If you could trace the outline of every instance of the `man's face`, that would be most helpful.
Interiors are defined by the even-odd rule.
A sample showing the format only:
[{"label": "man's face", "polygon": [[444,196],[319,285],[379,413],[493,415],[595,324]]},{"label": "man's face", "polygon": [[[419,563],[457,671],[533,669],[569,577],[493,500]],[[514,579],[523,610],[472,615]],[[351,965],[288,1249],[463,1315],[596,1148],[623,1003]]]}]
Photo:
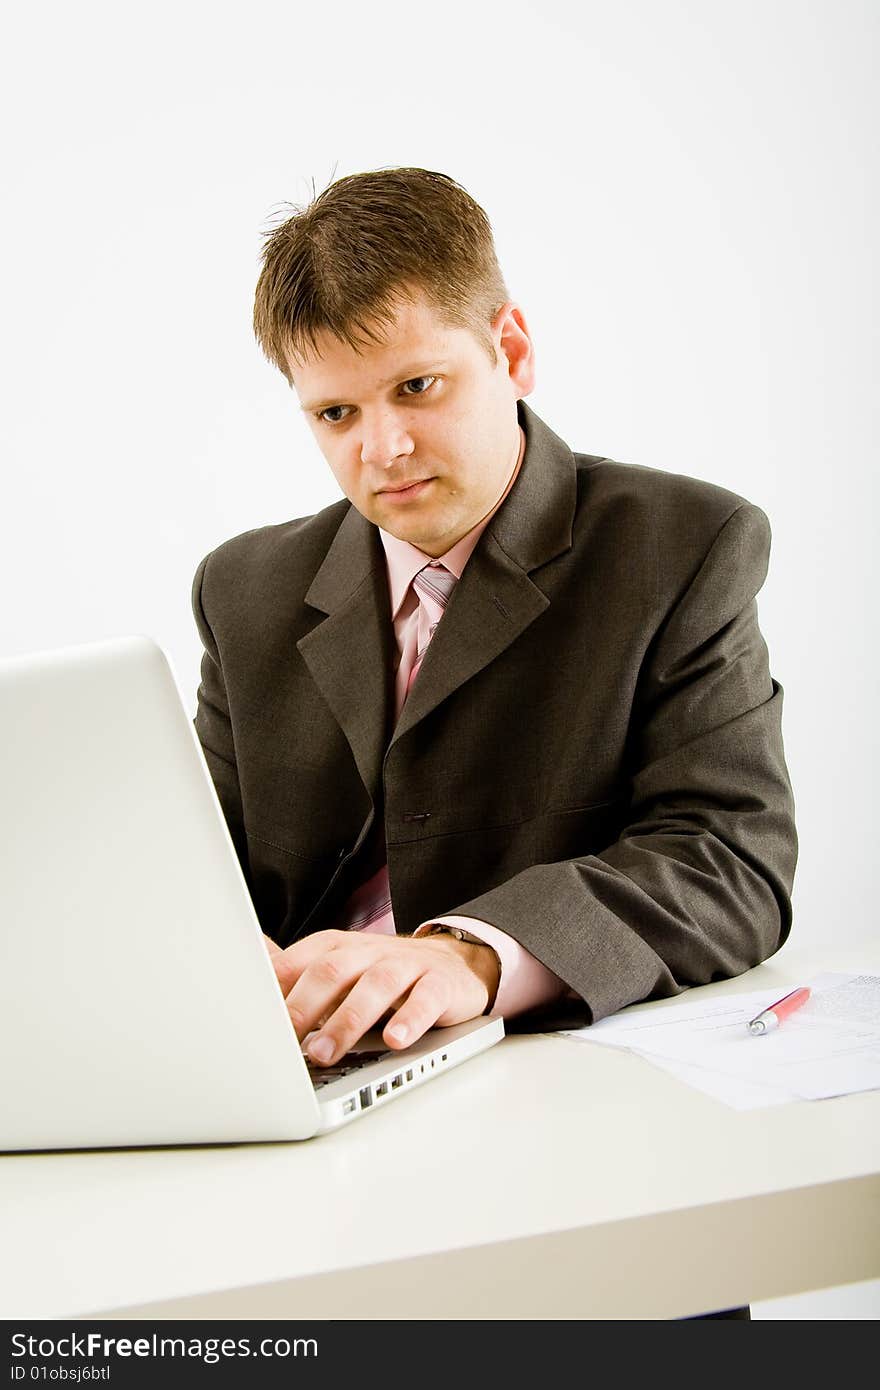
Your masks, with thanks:
[{"label": "man's face", "polygon": [[[496,365],[471,330],[446,326],[434,305],[420,293],[414,303],[401,298],[392,326],[378,325],[384,341],[357,351],[325,332],[318,337],[318,352],[303,359],[289,356],[294,387],[319,446],[344,494],[369,521],[435,557],[443,554],[491,511],[506,487],[521,447],[515,402],[532,389],[534,372],[531,340],[521,312],[515,304],[502,306],[490,327],[498,358]],[[417,482],[412,490],[394,491]]]}]

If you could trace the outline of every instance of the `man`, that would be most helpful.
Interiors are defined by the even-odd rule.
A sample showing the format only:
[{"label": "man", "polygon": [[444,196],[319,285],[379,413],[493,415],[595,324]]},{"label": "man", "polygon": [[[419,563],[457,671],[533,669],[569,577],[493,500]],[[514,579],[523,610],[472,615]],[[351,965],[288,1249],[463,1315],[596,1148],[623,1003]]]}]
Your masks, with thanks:
[{"label": "man", "polygon": [[268,236],[253,319],[260,346],[290,384],[345,498],[313,516],[236,536],[203,559],[194,580],[193,607],[205,650],[196,726],[298,1035],[317,1064],[332,1064],[377,1023],[389,1048],[407,1048],[428,1029],[492,1012],[520,1030],[581,1026],[631,1003],[744,972],[776,951],[789,933],[797,841],[781,732],[782,689],[771,677],[754,599],[766,576],[771,533],[764,513],[737,494],[692,478],[572,452],[523,402],[535,383],[535,352],[524,314],[503,284],[486,215],[451,178],[415,168],[342,178]]}]

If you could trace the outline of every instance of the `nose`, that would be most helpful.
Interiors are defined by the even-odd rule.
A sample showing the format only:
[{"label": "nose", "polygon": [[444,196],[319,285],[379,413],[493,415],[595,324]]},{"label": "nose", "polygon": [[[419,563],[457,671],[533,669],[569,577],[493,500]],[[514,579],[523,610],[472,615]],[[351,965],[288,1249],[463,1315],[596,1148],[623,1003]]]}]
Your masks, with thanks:
[{"label": "nose", "polygon": [[393,463],[396,459],[412,454],[414,446],[412,438],[393,411],[382,411],[369,414],[362,412],[361,445],[361,460],[364,465],[381,468]]}]

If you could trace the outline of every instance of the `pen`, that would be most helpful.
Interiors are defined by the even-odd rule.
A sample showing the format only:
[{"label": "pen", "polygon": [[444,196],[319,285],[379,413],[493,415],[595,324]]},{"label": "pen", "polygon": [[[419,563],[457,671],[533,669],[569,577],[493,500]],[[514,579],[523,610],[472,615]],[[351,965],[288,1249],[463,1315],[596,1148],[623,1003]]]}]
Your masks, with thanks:
[{"label": "pen", "polygon": [[776,1029],[782,1021],[799,1008],[809,999],[811,992],[809,988],[803,987],[794,990],[769,1006],[747,1024],[749,1032],[754,1035],[760,1035]]}]

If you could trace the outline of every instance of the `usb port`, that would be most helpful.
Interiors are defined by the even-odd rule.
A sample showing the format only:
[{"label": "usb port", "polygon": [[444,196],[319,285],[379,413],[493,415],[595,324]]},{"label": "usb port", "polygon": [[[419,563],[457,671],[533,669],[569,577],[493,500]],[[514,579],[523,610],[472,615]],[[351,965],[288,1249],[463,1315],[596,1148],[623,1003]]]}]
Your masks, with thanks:
[{"label": "usb port", "polygon": [[343,1102],[342,1110],[344,1115],[352,1113],[357,1109],[357,1098],[353,1096]]},{"label": "usb port", "polygon": [[375,1091],[377,1098],[386,1095],[388,1091],[388,1083],[386,1082],[378,1084]]},{"label": "usb port", "polygon": [[413,1069],[408,1069],[405,1074],[406,1081],[409,1082],[413,1080]]},{"label": "usb port", "polygon": [[401,1087],[403,1083],[403,1079],[402,1074],[398,1074],[392,1079],[391,1083],[392,1089],[397,1089]]},{"label": "usb port", "polygon": [[359,1093],[361,1108],[364,1109],[368,1108],[372,1103],[372,1094],[369,1086],[361,1089]]}]

